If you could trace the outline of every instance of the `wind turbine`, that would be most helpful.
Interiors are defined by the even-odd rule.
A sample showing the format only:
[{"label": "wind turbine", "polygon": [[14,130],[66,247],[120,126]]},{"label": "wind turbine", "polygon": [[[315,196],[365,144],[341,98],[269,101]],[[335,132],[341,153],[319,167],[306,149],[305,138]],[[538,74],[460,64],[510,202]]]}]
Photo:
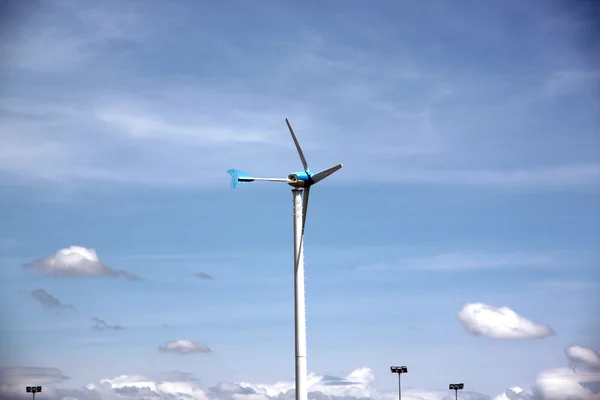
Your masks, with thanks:
[{"label": "wind turbine", "polygon": [[261,178],[253,177],[242,171],[233,169],[226,171],[232,176],[231,187],[235,188],[243,183],[257,181],[283,182],[293,187],[294,243],[294,287],[295,309],[295,356],[296,400],[307,400],[307,373],[306,350],[306,321],[304,275],[303,238],[310,191],[310,187],[342,168],[342,163],[316,173],[310,170],[301,148],[289,121],[286,118],[286,123],[290,132],[303,165],[304,171],[289,174],[287,178]]}]

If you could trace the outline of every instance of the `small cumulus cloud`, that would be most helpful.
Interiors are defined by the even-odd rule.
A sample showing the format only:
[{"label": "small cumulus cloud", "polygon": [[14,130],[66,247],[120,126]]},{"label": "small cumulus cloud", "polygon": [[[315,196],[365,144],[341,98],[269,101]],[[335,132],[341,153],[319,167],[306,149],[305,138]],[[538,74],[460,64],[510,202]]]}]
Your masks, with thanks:
[{"label": "small cumulus cloud", "polygon": [[175,340],[167,342],[165,345],[159,347],[159,352],[169,352],[181,354],[187,354],[200,352],[203,353],[209,353],[213,351],[203,344],[187,340]]},{"label": "small cumulus cloud", "polygon": [[555,335],[554,329],[546,325],[535,323],[530,320],[519,315],[508,307],[495,307],[481,303],[467,303],[457,313],[457,318],[467,331],[476,336],[485,336],[492,339],[523,339],[540,338]]},{"label": "small cumulus cloud", "polygon": [[58,299],[44,290],[42,289],[37,289],[31,292],[31,296],[46,309],[59,310],[67,309],[74,310],[76,309],[71,305],[64,304]]},{"label": "small cumulus cloud", "polygon": [[211,280],[214,278],[212,276],[202,272],[198,272],[194,274],[194,276],[200,279]]},{"label": "small cumulus cloud", "polygon": [[32,268],[42,274],[57,277],[70,277],[85,276],[108,277],[116,277],[120,276],[130,280],[141,280],[138,276],[132,274],[125,271],[115,270],[102,263],[95,250],[77,246],[71,246],[71,247],[60,249],[53,255],[24,264],[23,268]]},{"label": "small cumulus cloud", "polygon": [[122,326],[118,325],[109,325],[106,321],[96,317],[92,317],[93,323],[93,329],[104,331],[105,330],[121,330],[125,329]]}]

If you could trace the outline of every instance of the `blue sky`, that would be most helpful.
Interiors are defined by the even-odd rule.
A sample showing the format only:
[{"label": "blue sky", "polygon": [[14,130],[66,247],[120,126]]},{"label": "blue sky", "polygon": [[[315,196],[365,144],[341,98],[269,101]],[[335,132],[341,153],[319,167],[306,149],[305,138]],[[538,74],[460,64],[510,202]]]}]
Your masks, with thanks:
[{"label": "blue sky", "polygon": [[[293,286],[291,198],[289,186],[260,182],[230,189],[227,168],[240,168],[259,176],[283,177],[302,168],[284,121],[289,117],[313,171],[341,162],[345,167],[312,191],[305,241],[309,370],[321,375],[346,376],[359,367],[370,368],[377,379],[371,386],[382,393],[395,393],[396,381],[388,369],[391,364],[409,365],[406,388],[443,391],[451,381],[464,381],[470,391],[496,396],[510,386],[533,387],[539,372],[565,366],[565,347],[576,344],[600,351],[598,312],[600,209],[600,114],[597,9],[587,2],[570,2],[382,1],[376,3],[263,1],[257,2],[178,1],[87,2],[61,1],[7,7],[0,48],[3,89],[0,93],[0,276],[2,283],[2,367],[55,367],[71,378],[61,386],[76,388],[110,378],[175,370],[191,372],[209,386],[223,381],[261,383],[293,380]],[[550,326],[556,334],[540,338],[496,339],[470,334],[456,315],[466,302],[506,307],[534,323]],[[55,277],[22,266],[72,246],[95,249],[102,265],[140,276],[142,280],[95,276]],[[158,351],[158,347],[177,339],[203,343],[213,352],[181,355]],[[38,288],[77,310],[44,308],[30,293]],[[125,329],[100,331],[92,328],[93,316]],[[214,279],[197,279],[198,271]]]}]

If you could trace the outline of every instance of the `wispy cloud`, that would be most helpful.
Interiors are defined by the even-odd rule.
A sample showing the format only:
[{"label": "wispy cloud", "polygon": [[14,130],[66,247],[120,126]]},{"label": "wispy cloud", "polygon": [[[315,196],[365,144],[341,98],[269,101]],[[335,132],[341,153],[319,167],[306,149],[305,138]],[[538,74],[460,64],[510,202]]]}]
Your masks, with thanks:
[{"label": "wispy cloud", "polygon": [[583,291],[595,289],[599,286],[597,282],[587,281],[580,281],[558,280],[543,280],[545,281],[532,282],[530,285],[531,287],[544,290],[555,291]]},{"label": "wispy cloud", "polygon": [[[0,49],[7,56],[4,60],[3,64],[16,68],[45,73],[71,72],[98,57],[107,46],[116,41],[138,41],[144,36],[140,34],[142,30],[133,7],[115,2],[106,2],[104,6],[96,4],[83,4],[70,0],[62,0],[43,5],[37,10],[33,10],[27,4],[15,7],[18,14],[18,28],[8,32],[12,40],[4,40]],[[110,12],[113,7],[118,7],[120,12]],[[70,22],[65,24],[65,18]]]},{"label": "wispy cloud", "polygon": [[92,318],[93,322],[93,328],[96,330],[104,331],[105,330],[121,330],[125,329],[121,326],[116,324],[115,325],[111,325],[106,322],[106,321],[96,317]]},{"label": "wispy cloud", "polygon": [[200,279],[211,280],[214,278],[212,276],[202,272],[198,272],[194,274],[194,276]]},{"label": "wispy cloud", "polygon": [[[597,67],[539,64],[540,72],[532,79],[516,72],[506,72],[505,59],[524,59],[523,65],[539,65],[525,48],[522,54],[505,54],[492,69],[449,50],[448,66],[440,69],[431,48],[397,39],[406,36],[403,25],[386,33],[366,27],[356,33],[366,45],[358,46],[342,34],[307,26],[300,18],[291,19],[284,30],[274,22],[271,28],[280,33],[257,37],[253,48],[242,45],[234,35],[203,22],[188,26],[184,37],[175,36],[169,21],[179,21],[191,14],[180,5],[156,3],[154,8],[112,1],[83,6],[74,1],[62,1],[41,7],[32,19],[10,33],[20,45],[4,49],[4,67],[15,73],[20,86],[12,85],[0,97],[1,129],[5,133],[0,151],[0,177],[5,184],[25,181],[94,183],[103,182],[158,186],[224,186],[222,173],[236,163],[258,173],[270,171],[284,174],[298,165],[283,120],[289,116],[313,165],[328,166],[332,159],[343,161],[348,172],[331,181],[346,184],[360,182],[498,187],[538,190],[599,186],[600,165],[588,156],[583,157],[574,144],[567,155],[539,140],[536,146],[515,147],[516,139],[531,136],[514,122],[514,98],[520,99],[523,111],[518,115],[524,126],[540,123],[541,116],[526,111],[530,104],[575,93],[584,100],[584,89],[597,81]],[[483,35],[494,44],[485,46],[511,52],[505,37],[492,28],[475,34],[473,26],[438,20],[449,31],[474,37]],[[580,128],[591,125],[590,102],[576,116],[563,106],[556,118],[570,121],[576,117]],[[539,49],[548,28],[546,15],[530,27],[531,49]],[[429,37],[422,39],[443,49],[452,47],[443,40]],[[589,129],[582,129],[568,137],[590,140]],[[192,43],[199,53],[184,56],[180,49]],[[21,75],[24,70],[38,74],[34,85]],[[556,138],[565,132],[549,125],[547,135]],[[552,32],[581,29],[557,25]],[[276,11],[286,13],[289,5],[277,5]],[[150,54],[164,54],[160,59],[148,59]],[[553,112],[548,109],[543,118],[551,119]],[[351,29],[339,20],[339,29]],[[407,16],[413,7],[404,5]]]},{"label": "wispy cloud", "polygon": [[398,260],[394,262],[381,262],[357,267],[357,270],[368,271],[372,271],[394,269],[413,269],[447,271],[474,270],[521,268],[525,267],[532,268],[547,268],[560,267],[561,265],[558,259],[551,255],[531,254],[502,254],[451,252],[431,256],[406,258]]},{"label": "wispy cloud", "polygon": [[558,190],[567,188],[588,187],[600,188],[600,164],[592,163],[566,165],[520,169],[500,169],[494,170],[484,169],[458,170],[451,168],[435,170],[415,170],[401,171],[394,175],[394,182],[426,184],[473,186],[508,188],[515,188],[526,190],[553,189]]},{"label": "wispy cloud", "polygon": [[[70,379],[70,377],[66,376],[59,369],[43,367],[8,367],[0,369],[0,381],[5,385],[12,385],[27,384],[31,385],[33,381],[38,384],[49,384],[62,382]],[[22,394],[22,385],[20,388]]]},{"label": "wispy cloud", "polygon": [[66,309],[75,310],[75,306],[64,304],[58,299],[47,292],[43,289],[37,289],[31,292],[31,296],[43,306],[48,309],[59,309],[57,310]]}]

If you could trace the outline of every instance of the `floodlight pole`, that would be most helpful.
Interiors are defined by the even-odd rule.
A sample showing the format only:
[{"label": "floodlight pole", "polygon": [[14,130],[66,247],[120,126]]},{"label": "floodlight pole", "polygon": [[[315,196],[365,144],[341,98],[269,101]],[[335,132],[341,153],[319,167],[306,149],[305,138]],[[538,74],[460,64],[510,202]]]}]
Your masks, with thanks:
[{"label": "floodlight pole", "polygon": [[449,387],[450,390],[455,390],[455,398],[456,400],[458,399],[457,394],[459,389],[460,390],[464,389],[464,383],[459,383],[457,384],[450,384]]},{"label": "floodlight pole", "polygon": [[398,396],[399,400],[401,400],[402,399],[401,394],[401,377],[402,373],[407,373],[408,371],[407,367],[405,366],[391,366],[390,369],[392,373],[397,373],[399,381],[398,382],[399,389]]},{"label": "floodlight pole", "polygon": [[399,373],[398,374],[398,378],[399,382],[398,380],[399,392],[399,400],[401,400],[402,399],[401,394],[401,375],[403,374]]},{"label": "floodlight pole", "polygon": [[32,393],[33,400],[35,400],[35,394],[42,391],[42,386],[27,386],[26,388],[26,392],[31,393]]},{"label": "floodlight pole", "polygon": [[303,228],[302,223],[303,217],[302,196],[303,190],[296,188],[292,189],[293,196],[294,218],[294,292],[295,314],[295,356],[296,360],[295,371],[295,396],[296,400],[307,400],[307,371],[306,348],[306,322],[305,299],[304,267],[303,242]]}]

